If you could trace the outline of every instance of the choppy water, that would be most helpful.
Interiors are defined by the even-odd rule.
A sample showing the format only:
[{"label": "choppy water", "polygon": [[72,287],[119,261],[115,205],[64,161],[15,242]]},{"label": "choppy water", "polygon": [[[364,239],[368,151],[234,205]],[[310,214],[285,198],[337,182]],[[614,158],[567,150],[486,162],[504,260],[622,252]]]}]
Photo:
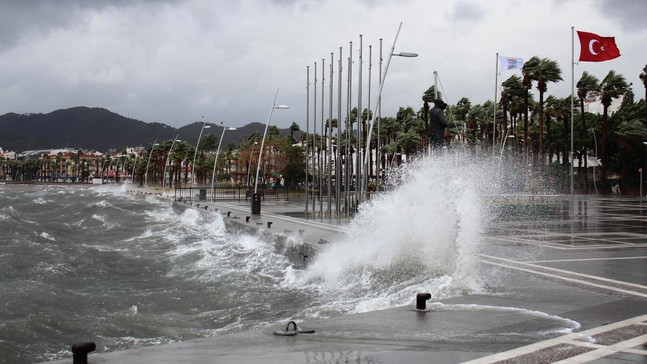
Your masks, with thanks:
[{"label": "choppy water", "polygon": [[226,231],[220,214],[206,215],[194,210],[179,213],[173,210],[169,202],[128,194],[125,187],[0,185],[0,363],[26,363],[70,357],[69,347],[74,341],[96,341],[99,351],[110,351],[216,335],[232,331],[263,327],[279,321],[346,314],[410,304],[418,291],[430,292],[437,299],[482,291],[476,261],[486,214],[481,200],[485,187],[483,170],[463,163],[439,166],[438,161],[426,160],[392,177],[400,185],[363,207],[351,224],[347,239],[328,245],[306,270],[294,270],[284,256],[275,253],[272,245],[254,236],[236,235]]}]

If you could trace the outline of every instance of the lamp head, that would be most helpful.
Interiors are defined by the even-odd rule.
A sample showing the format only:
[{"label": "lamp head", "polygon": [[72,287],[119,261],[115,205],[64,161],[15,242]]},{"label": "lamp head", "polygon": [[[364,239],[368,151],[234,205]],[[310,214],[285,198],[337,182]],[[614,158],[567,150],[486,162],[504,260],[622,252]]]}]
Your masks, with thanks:
[{"label": "lamp head", "polygon": [[416,57],[418,57],[418,55],[417,53],[407,52],[400,52],[402,53],[393,54],[394,56],[407,57],[411,58]]},{"label": "lamp head", "polygon": [[238,130],[234,127],[227,127],[226,130]]},{"label": "lamp head", "polygon": [[277,105],[279,106],[275,106],[274,109],[289,109],[289,106],[287,105]]}]

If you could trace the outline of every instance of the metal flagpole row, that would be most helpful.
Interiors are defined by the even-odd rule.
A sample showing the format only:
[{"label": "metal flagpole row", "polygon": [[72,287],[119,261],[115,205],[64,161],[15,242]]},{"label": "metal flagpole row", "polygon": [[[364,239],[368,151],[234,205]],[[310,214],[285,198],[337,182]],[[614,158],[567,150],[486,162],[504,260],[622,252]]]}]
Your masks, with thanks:
[{"label": "metal flagpole row", "polygon": [[[359,50],[354,61],[353,42],[349,42],[348,48],[347,67],[343,68],[344,54],[343,47],[339,47],[337,63],[337,96],[334,100],[335,53],[331,52],[330,57],[328,84],[326,85],[325,59],[321,58],[321,76],[317,74],[318,62],[314,62],[314,84],[310,85],[310,66],[307,67],[306,82],[306,153],[306,194],[305,211],[323,217],[349,217],[357,211],[358,206],[368,198],[369,184],[374,177],[376,186],[380,186],[383,177],[380,133],[381,99],[379,92],[376,103],[376,110],[370,110],[371,103],[372,71],[373,66],[372,51],[373,47],[369,44],[368,77],[368,91],[364,91],[363,35],[359,34]],[[381,88],[384,83],[382,41],[380,37],[379,42],[379,82]],[[378,119],[377,138],[377,149],[374,154],[370,148],[374,119]],[[319,76],[321,80],[321,96],[318,100]],[[314,86],[314,93],[311,102],[310,87]],[[328,104],[328,118],[325,117],[326,100]],[[358,66],[355,77],[353,73],[354,63]],[[333,115],[335,102],[337,102],[337,114]],[[342,85],[344,75],[346,79],[345,91]],[[325,97],[326,86],[328,86],[328,101]],[[355,99],[353,92],[355,86],[357,94]],[[346,110],[343,114],[344,100]],[[368,105],[365,114],[364,105]],[[370,129],[365,123],[370,122]],[[392,50],[389,59],[394,55]],[[317,125],[318,118],[321,126]],[[310,107],[312,101],[314,106]]]}]

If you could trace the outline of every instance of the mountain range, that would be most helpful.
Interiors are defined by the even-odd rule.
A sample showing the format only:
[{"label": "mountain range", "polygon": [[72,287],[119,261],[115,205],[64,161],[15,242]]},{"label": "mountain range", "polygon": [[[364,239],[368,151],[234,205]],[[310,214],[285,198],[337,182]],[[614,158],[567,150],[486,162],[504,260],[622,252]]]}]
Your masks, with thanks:
[{"label": "mountain range", "polygon": [[[148,123],[120,115],[103,108],[75,107],[55,111],[45,114],[36,113],[30,114],[8,113],[0,116],[0,145],[4,150],[18,151],[63,148],[67,147],[88,150],[106,151],[110,149],[122,149],[129,146],[146,146],[156,141],[173,140],[177,134],[179,139],[194,145],[200,133],[203,123],[197,122],[178,128],[159,123]],[[248,137],[254,132],[263,134],[265,125],[261,123],[252,123],[224,133],[223,147],[233,141],[237,144],[243,139]],[[212,123],[206,123],[212,127],[203,131],[203,136],[209,133],[219,138],[222,134],[222,126]],[[279,129],[281,135],[289,135],[289,129]],[[300,136],[300,131],[295,136]]]}]

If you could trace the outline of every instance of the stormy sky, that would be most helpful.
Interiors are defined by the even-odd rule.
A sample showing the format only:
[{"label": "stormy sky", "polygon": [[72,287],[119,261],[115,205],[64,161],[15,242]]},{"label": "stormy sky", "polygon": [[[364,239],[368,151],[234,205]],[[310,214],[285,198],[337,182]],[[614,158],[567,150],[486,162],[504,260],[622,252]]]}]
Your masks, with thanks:
[{"label": "stormy sky", "polygon": [[[476,105],[494,97],[495,54],[528,59],[535,55],[558,61],[565,81],[548,85],[548,94],[566,98],[571,93],[571,28],[615,37],[622,56],[612,61],[575,65],[575,80],[586,70],[602,79],[611,68],[631,81],[638,100],[645,94],[638,76],[647,62],[645,49],[647,0],[506,0],[488,1],[466,0],[110,0],[0,0],[0,113],[42,113],[75,106],[103,107],[120,114],[148,122],[159,122],[178,127],[203,119],[232,126],[266,121],[276,90],[280,89],[276,104],[288,104],[290,109],[273,112],[272,123],[285,128],[295,121],[305,130],[306,108],[306,66],[310,66],[311,98],[314,92],[314,62],[318,62],[318,111],[321,103],[321,59],[325,59],[325,108],[327,118],[330,52],[334,53],[333,107],[336,111],[339,47],[343,47],[343,88],[345,97],[349,41],[353,41],[353,105],[357,103],[359,35],[363,35],[363,109],[368,105],[369,49],[372,45],[371,92],[373,106],[378,87],[379,39],[383,38],[384,66],[399,24],[403,24],[394,52],[416,52],[417,58],[393,57],[383,92],[383,116],[393,116],[400,105],[421,108],[421,95],[434,81],[433,71],[437,71],[449,104],[467,96]],[[499,83],[517,72],[511,71],[499,75]],[[575,59],[579,57],[579,41],[575,38]]]}]

